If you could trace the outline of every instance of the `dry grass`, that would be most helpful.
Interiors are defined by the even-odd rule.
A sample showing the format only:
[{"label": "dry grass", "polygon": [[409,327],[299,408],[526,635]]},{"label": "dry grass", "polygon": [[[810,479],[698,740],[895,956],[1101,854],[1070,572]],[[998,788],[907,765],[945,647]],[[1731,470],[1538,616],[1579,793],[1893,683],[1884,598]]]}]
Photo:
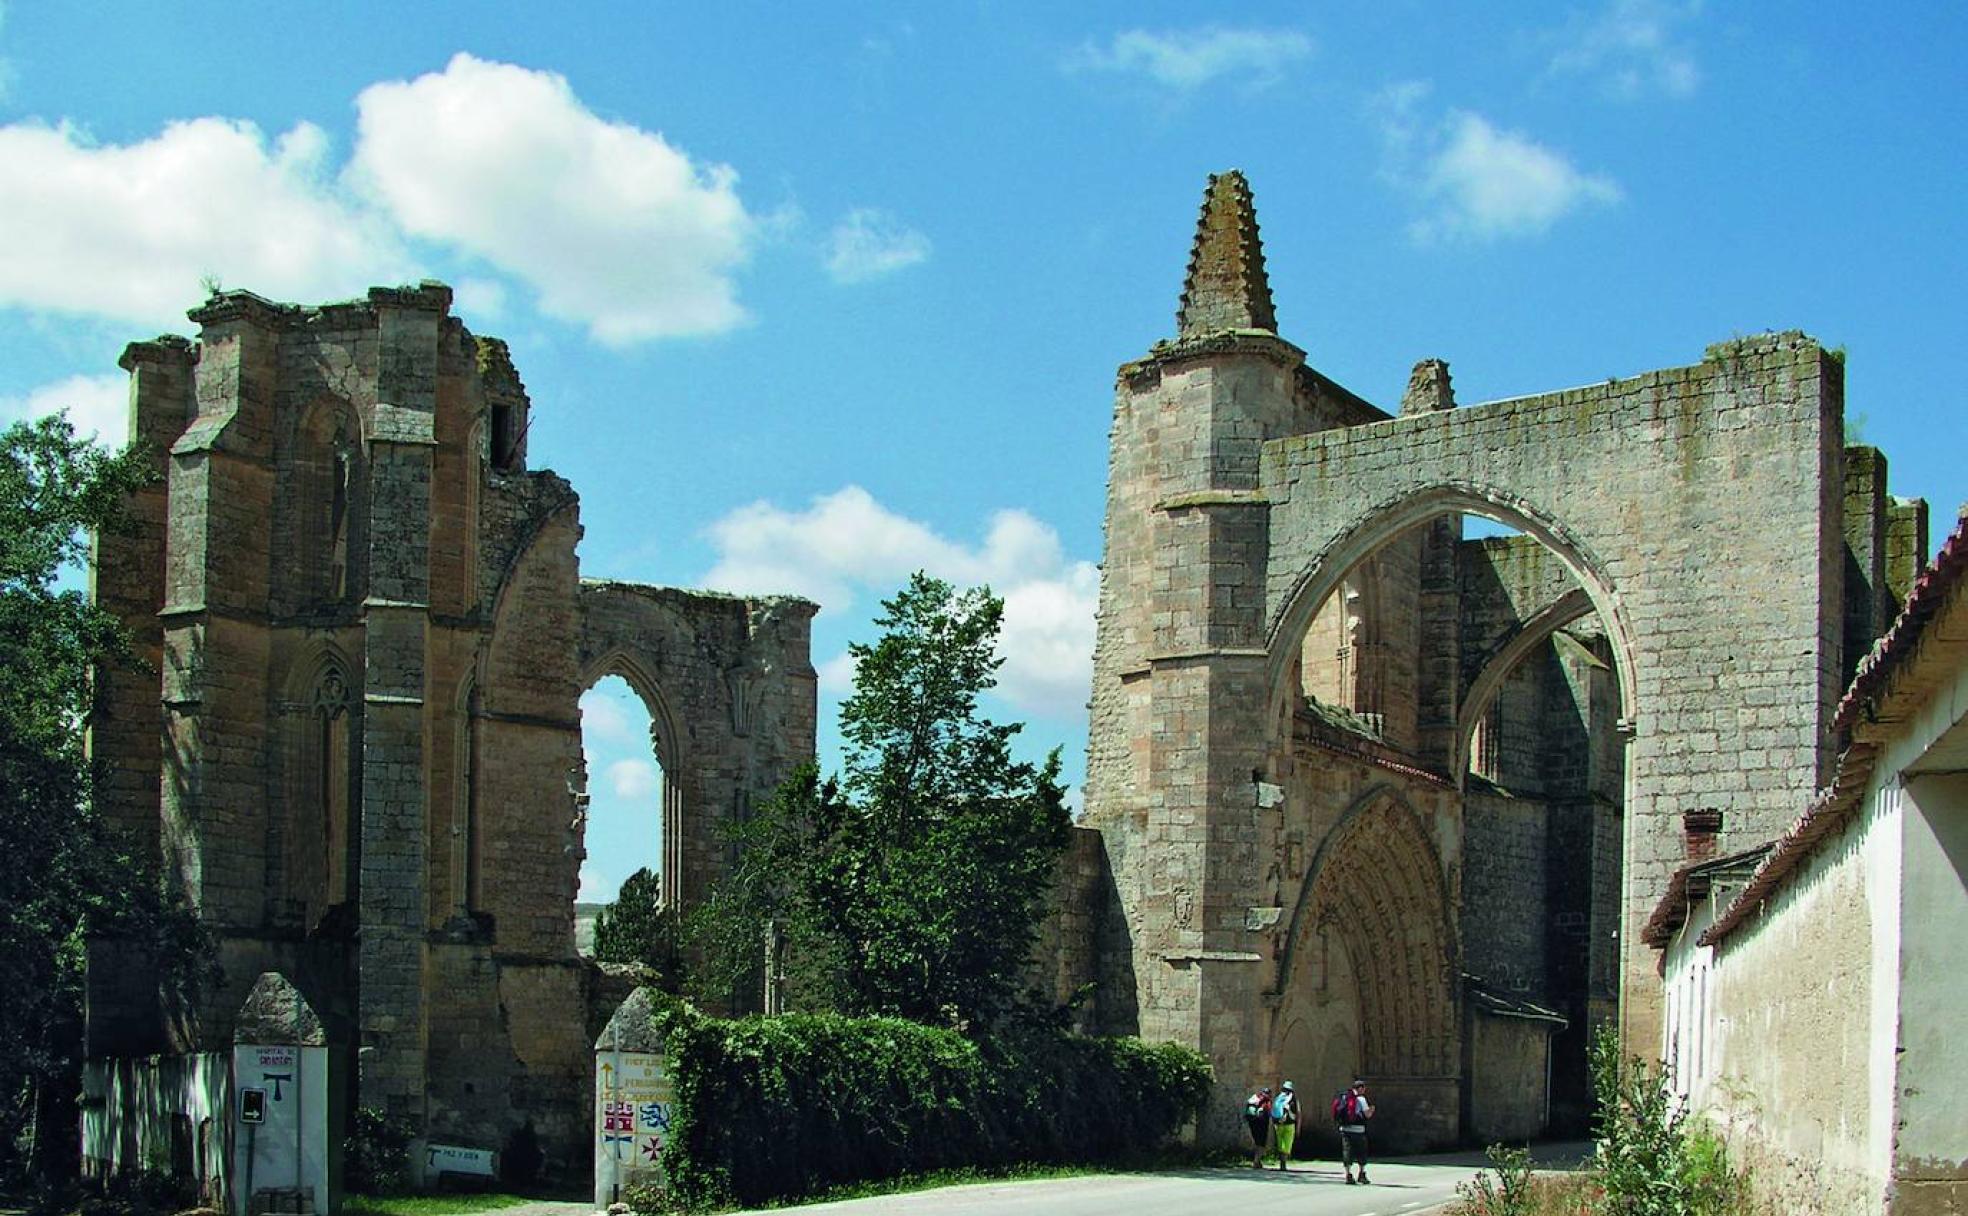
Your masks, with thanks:
[{"label": "dry grass", "polygon": [[1582,1216],[1593,1211],[1593,1204],[1604,1192],[1591,1174],[1548,1174],[1533,1176],[1530,1194],[1531,1203],[1526,1216]]},{"label": "dry grass", "polygon": [[1523,1182],[1524,1189],[1511,1195],[1493,1192],[1487,1197],[1466,1189],[1462,1191],[1462,1199],[1448,1210],[1452,1216],[1589,1216],[1604,1193],[1595,1175],[1590,1173],[1548,1173],[1529,1175]]}]

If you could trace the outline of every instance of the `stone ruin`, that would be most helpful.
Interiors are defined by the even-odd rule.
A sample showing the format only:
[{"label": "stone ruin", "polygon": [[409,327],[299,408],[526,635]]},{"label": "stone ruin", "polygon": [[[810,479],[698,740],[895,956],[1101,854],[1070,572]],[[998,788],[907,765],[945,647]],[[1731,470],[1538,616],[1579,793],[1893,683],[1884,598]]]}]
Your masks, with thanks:
[{"label": "stone ruin", "polygon": [[[1579,1131],[1587,1109],[1586,1036],[1610,1021],[1641,1051],[1658,1044],[1660,988],[1638,930],[1680,862],[1775,836],[1832,763],[1829,715],[1853,667],[1897,610],[1925,555],[1925,506],[1888,498],[1880,454],[1843,444],[1843,364],[1803,334],[1762,335],[1720,344],[1696,364],[1540,395],[1459,407],[1445,363],[1418,363],[1397,411],[1383,410],[1316,371],[1279,332],[1248,184],[1234,172],[1209,183],[1173,337],[1120,369],[1115,399],[1085,805],[1031,975],[1060,998],[1094,984],[1083,1026],[1193,1044],[1215,1063],[1218,1089],[1201,1137],[1229,1141],[1245,1086],[1290,1077],[1315,1100],[1362,1074],[1378,1094],[1380,1143],[1393,1149]],[[226,982],[190,1008],[165,1000],[145,962],[111,940],[90,949],[88,1051],[105,1074],[142,1082],[130,1060],[194,1060],[227,1048],[251,978],[277,972],[318,1011],[328,1042],[354,1050],[347,1102],[408,1117],[427,1138],[476,1147],[538,1143],[549,1169],[579,1176],[591,1154],[593,1043],[628,986],[575,953],[574,907],[586,805],[577,698],[604,675],[621,674],[647,704],[662,770],[665,901],[687,908],[729,863],[719,831],[814,751],[816,703],[807,603],[581,580],[577,497],[564,480],[525,464],[529,401],[502,343],[468,333],[439,284],[311,309],[221,292],[190,314],[201,334],[131,345],[133,435],[153,450],[160,481],[134,498],[135,531],[98,541],[94,593],[131,628],[143,666],[104,670],[91,748],[109,767],[101,804],[184,888],[219,941]],[[1507,525],[1508,535],[1466,536],[1471,515]]]},{"label": "stone ruin", "polygon": [[[1639,930],[1687,856],[1734,851],[1778,836],[1834,762],[1831,714],[1855,666],[1897,612],[1926,555],[1925,504],[1888,498],[1880,453],[1844,444],[1842,360],[1800,333],[1765,334],[1715,345],[1697,364],[1533,396],[1459,407],[1444,362],[1417,363],[1398,410],[1383,410],[1318,372],[1280,335],[1248,183],[1234,171],[1210,179],[1172,337],[1120,369],[1113,418],[1084,823],[1053,943],[1063,976],[1098,980],[1091,1024],[1196,1045],[1216,1064],[1218,1089],[1205,1135],[1232,1140],[1238,1094],[1288,1076],[1314,1096],[1366,1077],[1381,1108],[1376,1140],[1397,1148],[1583,1131],[1588,1032],[1615,1019],[1630,1050],[1658,1052],[1661,988]],[[1514,535],[1466,537],[1469,516],[1497,521]]]},{"label": "stone ruin", "polygon": [[[313,309],[276,304],[241,290],[216,294],[190,314],[200,334],[129,346],[133,436],[152,451],[159,480],[133,500],[134,531],[96,542],[93,594],[131,630],[140,664],[104,669],[90,753],[106,766],[102,808],[182,886],[218,943],[223,980],[186,1008],[164,999],[148,962],[113,940],[91,945],[86,1049],[91,1059],[177,1058],[230,1049],[235,1014],[256,976],[277,972],[319,1012],[329,1043],[355,1049],[346,1103],[406,1118],[428,1139],[485,1149],[537,1142],[549,1169],[581,1175],[589,1158],[593,1041],[631,985],[576,954],[573,923],[587,807],[578,697],[604,676],[622,675],[651,711],[653,748],[664,773],[661,867],[666,900],[687,906],[729,863],[722,829],[814,754],[817,680],[808,655],[812,602],[786,597],[746,598],[581,578],[579,499],[564,479],[526,466],[530,402],[501,341],[474,336],[450,311],[450,289],[431,283]],[[115,1137],[90,1149],[98,1169],[116,1163]]]}]

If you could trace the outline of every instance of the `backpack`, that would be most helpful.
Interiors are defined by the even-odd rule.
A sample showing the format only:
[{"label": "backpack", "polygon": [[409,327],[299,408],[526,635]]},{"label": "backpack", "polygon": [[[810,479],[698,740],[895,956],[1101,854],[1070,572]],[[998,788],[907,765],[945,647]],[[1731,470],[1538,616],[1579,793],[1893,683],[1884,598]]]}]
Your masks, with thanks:
[{"label": "backpack", "polygon": [[1362,1121],[1355,1115],[1354,1095],[1349,1090],[1342,1090],[1332,1100],[1331,1111],[1334,1122],[1340,1125],[1356,1124]]},{"label": "backpack", "polygon": [[1249,1095],[1246,1101],[1244,1111],[1246,1117],[1252,1118],[1263,1117],[1268,1118],[1271,1110],[1269,1090],[1258,1090]]},{"label": "backpack", "polygon": [[1295,1114],[1293,1110],[1293,1102],[1294,1096],[1291,1091],[1281,1091],[1273,1100],[1271,1113],[1274,1122],[1283,1123],[1290,1123],[1295,1122]]}]

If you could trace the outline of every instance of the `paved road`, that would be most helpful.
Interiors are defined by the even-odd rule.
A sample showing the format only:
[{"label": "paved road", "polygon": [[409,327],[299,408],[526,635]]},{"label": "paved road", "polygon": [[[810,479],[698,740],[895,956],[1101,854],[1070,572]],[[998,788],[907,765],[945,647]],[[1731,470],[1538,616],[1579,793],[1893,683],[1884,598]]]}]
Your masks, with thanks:
[{"label": "paved road", "polygon": [[1376,1169],[1373,1187],[1347,1187],[1338,1168],[1299,1167],[1289,1172],[1223,1169],[1137,1175],[1104,1175],[1040,1181],[988,1183],[803,1207],[798,1212],[860,1216],[1087,1216],[1114,1213],[1130,1216],[1210,1216],[1215,1213],[1235,1213],[1239,1216],[1397,1216],[1422,1213],[1454,1197],[1454,1183],[1470,1175],[1470,1168],[1393,1166]]},{"label": "paved road", "polygon": [[[1037,1181],[995,1182],[775,1210],[775,1216],[791,1212],[854,1216],[1055,1216],[1207,1216],[1229,1212],[1241,1216],[1417,1216],[1440,1208],[1455,1197],[1455,1184],[1473,1176],[1485,1163],[1479,1152],[1400,1159],[1373,1166],[1374,1186],[1348,1187],[1337,1164],[1299,1162],[1288,1172],[1242,1168],[1199,1169],[1148,1174],[1112,1174]],[[484,1216],[594,1216],[591,1203],[538,1202],[497,1210]],[[1533,1158],[1541,1169],[1570,1169],[1592,1152],[1589,1144],[1538,1145]]]},{"label": "paved road", "polygon": [[[849,1216],[1103,1216],[1208,1216],[1229,1212],[1241,1216],[1416,1216],[1455,1199],[1455,1184],[1471,1177],[1484,1164],[1480,1153],[1412,1158],[1373,1166],[1371,1187],[1348,1187],[1337,1164],[1298,1162],[1290,1172],[1244,1168],[1203,1169],[1147,1174],[1101,1175],[1054,1180],[987,1183],[801,1207],[797,1212]],[[1584,1154],[1583,1146],[1554,1146],[1539,1154],[1541,1162],[1557,1167],[1578,1161]]]}]

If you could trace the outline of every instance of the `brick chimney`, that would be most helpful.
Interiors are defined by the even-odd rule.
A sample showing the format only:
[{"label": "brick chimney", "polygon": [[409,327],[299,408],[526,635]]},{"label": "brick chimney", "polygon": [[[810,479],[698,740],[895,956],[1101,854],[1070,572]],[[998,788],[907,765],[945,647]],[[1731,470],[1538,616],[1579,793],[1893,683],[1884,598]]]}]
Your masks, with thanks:
[{"label": "brick chimney", "polygon": [[1691,862],[1699,862],[1711,859],[1715,856],[1723,821],[1723,813],[1719,808],[1707,807],[1684,811],[1682,817],[1686,857]]}]

